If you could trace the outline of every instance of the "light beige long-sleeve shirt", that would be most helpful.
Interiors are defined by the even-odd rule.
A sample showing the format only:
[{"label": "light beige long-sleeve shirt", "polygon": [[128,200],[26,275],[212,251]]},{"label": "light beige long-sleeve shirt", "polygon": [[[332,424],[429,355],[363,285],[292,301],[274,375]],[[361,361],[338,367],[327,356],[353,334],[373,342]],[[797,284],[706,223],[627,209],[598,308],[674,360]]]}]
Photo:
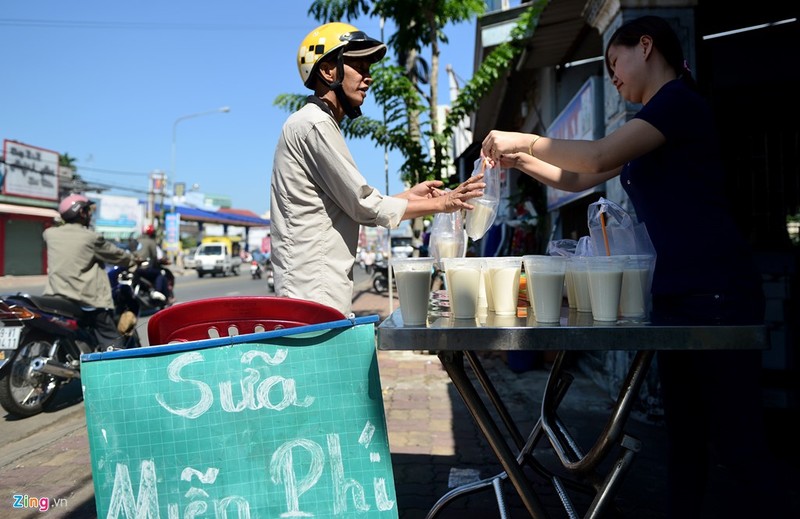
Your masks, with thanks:
[{"label": "light beige long-sleeve shirt", "polygon": [[289,117],[285,123],[275,151],[272,177],[270,210],[272,255],[276,295],[315,301],[338,309],[346,315],[350,312],[353,293],[353,269],[356,255],[359,225],[393,228],[399,224],[408,204],[405,199],[382,195],[368,184],[357,168],[335,118],[316,104],[309,103]]},{"label": "light beige long-sleeve shirt", "polygon": [[46,229],[43,234],[47,246],[48,272],[44,295],[59,295],[96,308],[114,308],[110,283],[105,268],[106,264],[129,266],[135,263],[133,256],[129,252],[117,247],[89,228],[77,223],[68,223],[61,226]]}]

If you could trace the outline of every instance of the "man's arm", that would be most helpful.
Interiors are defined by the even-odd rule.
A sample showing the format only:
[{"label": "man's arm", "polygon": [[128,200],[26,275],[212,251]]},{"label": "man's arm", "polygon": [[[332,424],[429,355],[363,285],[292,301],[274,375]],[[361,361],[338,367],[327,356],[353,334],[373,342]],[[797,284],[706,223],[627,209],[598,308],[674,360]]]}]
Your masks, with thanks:
[{"label": "man's arm", "polygon": [[101,235],[97,235],[94,246],[95,252],[95,256],[105,263],[113,265],[128,266],[133,266],[136,262],[135,257],[129,252],[114,245],[114,244],[107,241]]}]

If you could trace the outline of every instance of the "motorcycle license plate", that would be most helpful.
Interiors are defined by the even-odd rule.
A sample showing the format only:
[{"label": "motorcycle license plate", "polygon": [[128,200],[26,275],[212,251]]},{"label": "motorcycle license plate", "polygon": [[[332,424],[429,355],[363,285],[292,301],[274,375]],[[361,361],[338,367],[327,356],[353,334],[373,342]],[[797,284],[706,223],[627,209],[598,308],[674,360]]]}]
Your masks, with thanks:
[{"label": "motorcycle license plate", "polygon": [[0,350],[4,349],[17,350],[18,344],[23,327],[19,326],[13,327],[0,327]]}]

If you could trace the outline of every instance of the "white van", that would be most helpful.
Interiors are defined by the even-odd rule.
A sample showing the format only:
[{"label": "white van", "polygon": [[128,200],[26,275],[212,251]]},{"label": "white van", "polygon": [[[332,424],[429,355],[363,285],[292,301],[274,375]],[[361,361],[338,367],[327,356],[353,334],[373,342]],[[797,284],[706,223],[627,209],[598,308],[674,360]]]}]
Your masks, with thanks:
[{"label": "white van", "polygon": [[241,263],[241,259],[237,254],[234,258],[225,243],[213,242],[211,243],[203,243],[197,249],[194,256],[194,267],[197,272],[198,276],[202,278],[207,273],[213,276],[220,274],[224,276],[231,274],[238,275]]}]

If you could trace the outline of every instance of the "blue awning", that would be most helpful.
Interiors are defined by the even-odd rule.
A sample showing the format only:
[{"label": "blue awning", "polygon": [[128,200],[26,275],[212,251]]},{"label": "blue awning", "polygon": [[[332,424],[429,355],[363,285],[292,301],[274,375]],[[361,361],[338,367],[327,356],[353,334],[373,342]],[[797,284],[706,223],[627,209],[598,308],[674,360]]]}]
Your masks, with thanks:
[{"label": "blue awning", "polygon": [[[253,217],[232,213],[205,210],[191,207],[179,206],[175,206],[174,211],[179,214],[182,221],[193,221],[249,227],[266,227],[270,226],[270,220],[257,217]],[[161,206],[157,203],[154,209],[156,213],[161,213]],[[172,213],[172,207],[165,206],[165,210]]]}]

